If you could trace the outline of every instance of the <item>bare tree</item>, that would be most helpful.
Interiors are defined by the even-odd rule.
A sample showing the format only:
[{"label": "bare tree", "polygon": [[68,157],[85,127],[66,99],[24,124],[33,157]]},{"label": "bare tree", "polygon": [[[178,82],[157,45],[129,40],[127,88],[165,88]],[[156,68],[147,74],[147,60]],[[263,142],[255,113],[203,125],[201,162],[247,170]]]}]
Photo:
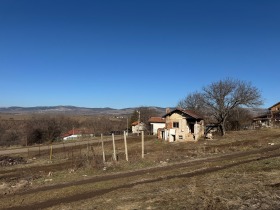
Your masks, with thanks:
[{"label": "bare tree", "polygon": [[188,109],[196,111],[196,113],[201,114],[205,114],[205,111],[203,107],[204,105],[203,101],[204,102],[202,93],[196,92],[189,94],[187,97],[179,101],[177,105],[179,108]]},{"label": "bare tree", "polygon": [[[151,107],[147,107],[141,106],[134,110],[130,117],[130,125],[134,122],[139,120],[143,123],[145,124],[145,131],[146,129],[147,133],[150,133],[151,128],[150,127],[149,121],[150,117],[155,117],[160,116],[160,114],[155,108]],[[140,115],[140,120],[139,118]]]},{"label": "bare tree", "polygon": [[260,91],[250,83],[238,80],[230,79],[221,80],[213,83],[203,88],[201,93],[197,93],[188,95],[185,100],[189,99],[193,99],[194,95],[199,96],[199,105],[201,110],[205,110],[206,113],[214,118],[216,122],[219,126],[221,130],[222,135],[225,135],[226,130],[225,125],[227,119],[230,115],[231,111],[239,107],[255,107],[261,105],[262,101]]},{"label": "bare tree", "polygon": [[230,111],[230,113],[226,121],[226,130],[236,130],[245,129],[249,127],[251,123],[253,117],[250,111],[248,111],[248,109],[238,107]]}]

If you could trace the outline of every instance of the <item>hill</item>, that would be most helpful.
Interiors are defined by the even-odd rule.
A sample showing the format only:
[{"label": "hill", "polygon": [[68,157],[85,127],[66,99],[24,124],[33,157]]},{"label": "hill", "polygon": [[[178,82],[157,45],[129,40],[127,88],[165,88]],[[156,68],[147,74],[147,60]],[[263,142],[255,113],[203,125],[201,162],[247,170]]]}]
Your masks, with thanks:
[{"label": "hill", "polygon": [[[120,109],[115,109],[107,107],[103,108],[90,108],[86,107],[68,106],[47,106],[25,107],[20,107],[15,106],[11,107],[0,107],[0,113],[13,114],[33,114],[40,113],[42,114],[47,113],[76,115],[114,115],[118,116],[131,114],[137,107],[126,108]],[[165,108],[151,106],[150,109],[153,109],[159,113],[163,115],[165,112]]]}]

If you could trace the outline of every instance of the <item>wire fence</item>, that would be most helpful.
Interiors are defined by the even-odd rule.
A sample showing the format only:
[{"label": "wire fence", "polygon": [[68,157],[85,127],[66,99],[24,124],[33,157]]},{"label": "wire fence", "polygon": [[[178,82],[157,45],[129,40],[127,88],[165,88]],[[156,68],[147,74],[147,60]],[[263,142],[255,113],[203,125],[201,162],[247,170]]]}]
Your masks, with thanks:
[{"label": "wire fence", "polygon": [[34,147],[30,147],[26,148],[26,157],[29,159],[35,159],[39,158],[45,160],[54,161],[58,162],[64,160],[71,161],[74,165],[74,162],[79,160],[88,162],[96,166],[103,165],[107,162],[118,161],[130,161],[130,159],[140,158],[144,158],[144,145],[145,137],[143,132],[141,136],[127,136],[125,132],[124,135],[120,135],[116,136],[113,133],[112,136],[100,136],[99,138],[83,140],[72,142],[64,142],[60,144],[47,145],[41,145]]}]

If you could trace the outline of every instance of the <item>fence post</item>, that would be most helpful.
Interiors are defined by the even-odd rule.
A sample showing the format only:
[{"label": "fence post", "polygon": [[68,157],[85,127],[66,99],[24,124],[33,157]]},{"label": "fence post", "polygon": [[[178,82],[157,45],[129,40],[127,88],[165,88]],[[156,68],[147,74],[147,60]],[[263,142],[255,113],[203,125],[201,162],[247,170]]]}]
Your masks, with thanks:
[{"label": "fence post", "polygon": [[52,159],[52,144],[50,147],[50,162]]},{"label": "fence post", "polygon": [[144,158],[144,131],[141,131],[142,143],[142,158]]},{"label": "fence post", "polygon": [[113,147],[113,160],[116,161],[117,160],[116,156],[116,152],[115,145],[114,133],[112,133],[112,137]]},{"label": "fence post", "polygon": [[103,163],[105,163],[106,162],[105,155],[104,147],[103,134],[101,134],[101,139],[102,151],[103,159]]},{"label": "fence post", "polygon": [[125,149],[126,161],[128,161],[128,157],[127,144],[126,135],[126,131],[124,131],[124,139]]},{"label": "fence post", "polygon": [[87,161],[89,161],[89,141],[87,144]]}]

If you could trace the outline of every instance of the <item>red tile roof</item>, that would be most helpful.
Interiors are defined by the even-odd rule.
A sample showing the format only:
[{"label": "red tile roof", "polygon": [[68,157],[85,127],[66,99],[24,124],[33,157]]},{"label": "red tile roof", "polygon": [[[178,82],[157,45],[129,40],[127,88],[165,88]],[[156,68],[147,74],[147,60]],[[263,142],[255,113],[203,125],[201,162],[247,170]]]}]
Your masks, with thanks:
[{"label": "red tile roof", "polygon": [[90,134],[94,133],[89,130],[81,129],[72,129],[70,130],[66,133],[61,136],[65,137],[73,135],[84,134]]},{"label": "red tile roof", "polygon": [[134,126],[138,125],[138,121],[136,121],[132,123],[132,126]]},{"label": "red tile roof", "polygon": [[203,119],[203,117],[196,113],[192,110],[188,110],[177,108],[176,109],[164,115],[163,118],[166,118],[164,117],[169,116],[176,112],[179,112],[189,116],[189,117],[197,119]]},{"label": "red tile roof", "polygon": [[164,119],[161,117],[151,117],[148,121],[148,122],[153,123],[165,123],[165,119]]}]

